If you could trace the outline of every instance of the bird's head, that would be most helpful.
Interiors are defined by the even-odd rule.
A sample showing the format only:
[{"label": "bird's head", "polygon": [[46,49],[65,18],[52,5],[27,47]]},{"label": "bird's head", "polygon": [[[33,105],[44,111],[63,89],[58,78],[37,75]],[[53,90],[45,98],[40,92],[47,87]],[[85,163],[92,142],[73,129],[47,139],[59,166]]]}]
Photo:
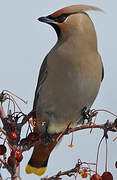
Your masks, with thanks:
[{"label": "bird's head", "polygon": [[95,29],[93,24],[90,18],[86,12],[84,11],[93,10],[98,11],[102,11],[102,10],[93,6],[83,5],[71,5],[73,6],[66,7],[59,10],[55,12],[48,16],[44,17],[41,17],[37,19],[40,21],[49,24],[54,28],[58,36],[58,38],[63,37],[69,37],[74,34],[77,38],[77,36],[81,36],[86,34],[90,36],[96,36]]}]

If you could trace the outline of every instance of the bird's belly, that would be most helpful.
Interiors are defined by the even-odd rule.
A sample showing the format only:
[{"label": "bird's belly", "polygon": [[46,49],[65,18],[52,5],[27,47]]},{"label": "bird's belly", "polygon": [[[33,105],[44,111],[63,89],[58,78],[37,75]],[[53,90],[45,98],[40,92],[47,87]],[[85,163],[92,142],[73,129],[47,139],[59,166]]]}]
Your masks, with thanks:
[{"label": "bird's belly", "polygon": [[80,120],[81,116],[81,110],[82,110],[84,106],[90,107],[92,104],[98,92],[100,83],[97,83],[96,79],[94,80],[90,78],[89,79],[85,79],[81,77],[77,73],[77,75],[69,73],[66,74],[68,75],[54,77],[53,80],[54,86],[51,84],[52,80],[52,76],[51,79],[50,83],[48,78],[47,80],[42,88],[40,98],[38,109],[42,119],[47,122],[48,126],[48,132],[51,133],[56,133],[60,132],[71,122],[75,122]]}]

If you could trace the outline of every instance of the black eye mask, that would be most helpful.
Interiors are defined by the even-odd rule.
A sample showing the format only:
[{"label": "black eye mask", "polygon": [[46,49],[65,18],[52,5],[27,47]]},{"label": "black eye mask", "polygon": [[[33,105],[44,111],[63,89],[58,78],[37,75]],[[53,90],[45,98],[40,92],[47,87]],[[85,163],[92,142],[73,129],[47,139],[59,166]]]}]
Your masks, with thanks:
[{"label": "black eye mask", "polygon": [[63,23],[65,20],[69,15],[70,14],[63,14],[57,17],[53,17],[50,15],[47,17],[50,19],[54,20],[54,21],[59,23]]}]

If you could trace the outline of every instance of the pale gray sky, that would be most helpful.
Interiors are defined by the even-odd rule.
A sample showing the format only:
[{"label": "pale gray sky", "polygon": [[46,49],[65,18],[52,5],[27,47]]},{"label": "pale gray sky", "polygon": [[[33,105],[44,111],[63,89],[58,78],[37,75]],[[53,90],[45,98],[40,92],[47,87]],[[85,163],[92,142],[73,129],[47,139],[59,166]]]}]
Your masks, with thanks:
[{"label": "pale gray sky", "polygon": [[[0,63],[1,67],[0,72],[0,80],[1,84],[0,91],[4,89],[8,89],[20,96],[28,100],[30,104],[25,105],[20,102],[20,106],[24,109],[25,113],[28,113],[32,107],[33,100],[40,64],[45,56],[55,43],[57,39],[56,35],[52,27],[43,23],[39,23],[37,20],[38,17],[47,15],[60,8],[75,4],[87,4],[96,6],[104,10],[105,14],[98,12],[88,12],[95,25],[98,39],[98,48],[103,60],[105,71],[105,75],[104,80],[101,86],[100,91],[93,106],[95,108],[104,108],[116,113],[117,114],[116,102],[117,98],[117,86],[116,82],[117,62],[117,48],[116,44],[117,38],[117,19],[117,1],[115,0],[67,0],[24,0],[0,0]],[[56,173],[61,170],[63,171],[74,167],[79,158],[83,161],[94,162],[96,158],[97,145],[102,135],[102,130],[93,130],[93,132],[90,136],[89,130],[85,131],[75,133],[74,144],[74,148],[71,149],[67,147],[71,139],[71,135],[64,137],[63,141],[55,148],[50,157],[47,170],[44,176],[57,174]],[[117,158],[117,141],[113,143],[112,140],[116,135],[116,134],[109,133],[109,143],[108,166],[108,170],[111,171],[114,176],[114,180],[117,179],[117,170],[114,165]],[[21,175],[22,179],[36,180],[41,178],[35,175],[26,175],[25,171],[25,167],[30,157],[32,150],[24,153],[24,158],[21,164]],[[100,150],[99,171],[101,175],[104,170],[105,156],[105,143],[103,142]],[[114,117],[101,112],[96,122],[100,123],[104,122],[108,119],[114,120]],[[5,171],[3,174],[4,178],[10,175]],[[64,180],[68,180],[68,177],[63,177]],[[24,132],[25,134],[25,127]]]}]

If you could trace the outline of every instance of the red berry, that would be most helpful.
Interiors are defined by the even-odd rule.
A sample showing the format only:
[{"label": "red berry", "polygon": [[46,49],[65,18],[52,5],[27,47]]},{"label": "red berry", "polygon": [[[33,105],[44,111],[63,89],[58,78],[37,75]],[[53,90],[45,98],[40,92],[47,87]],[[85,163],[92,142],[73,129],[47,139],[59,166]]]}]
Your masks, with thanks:
[{"label": "red berry", "polygon": [[18,136],[16,132],[14,131],[13,131],[9,134],[9,138],[12,140],[17,140],[18,138]]},{"label": "red berry", "polygon": [[104,172],[102,175],[102,180],[113,180],[113,177],[111,173],[109,172]]},{"label": "red berry", "polygon": [[11,157],[15,157],[18,162],[22,161],[23,157],[22,153],[21,152],[21,151],[16,149],[16,150],[11,151]]},{"label": "red berry", "polygon": [[33,132],[29,134],[27,138],[29,141],[34,141],[38,140],[39,135],[37,134],[39,133],[35,133]]},{"label": "red berry", "polygon": [[14,167],[16,161],[15,158],[14,158],[10,156],[9,157],[7,162],[9,166]]},{"label": "red berry", "polygon": [[115,163],[115,167],[117,168],[117,160]]},{"label": "red berry", "polygon": [[96,174],[95,174],[89,179],[92,180],[102,180],[102,177],[100,175]]},{"label": "red berry", "polygon": [[16,168],[19,164],[19,162],[16,162],[16,159],[14,157],[10,156],[9,157],[7,162],[9,166],[14,167],[16,163]]},{"label": "red berry", "polygon": [[4,155],[5,154],[7,150],[5,145],[0,145],[0,155]]}]

